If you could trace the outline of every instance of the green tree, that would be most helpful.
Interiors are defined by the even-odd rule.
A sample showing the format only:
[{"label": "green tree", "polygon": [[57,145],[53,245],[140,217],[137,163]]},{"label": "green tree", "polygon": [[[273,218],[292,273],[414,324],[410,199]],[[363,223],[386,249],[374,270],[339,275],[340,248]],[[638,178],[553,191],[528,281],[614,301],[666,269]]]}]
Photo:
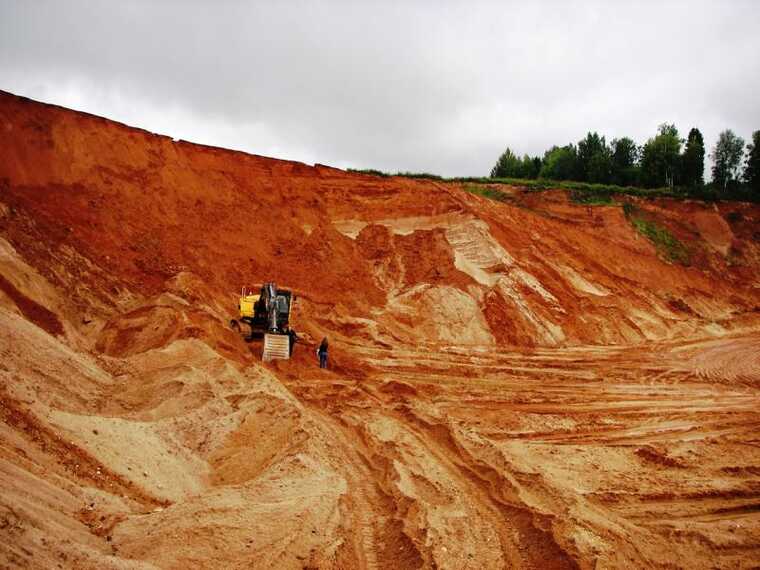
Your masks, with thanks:
[{"label": "green tree", "polygon": [[580,180],[595,183],[609,183],[612,171],[611,152],[606,143],[605,137],[589,132],[585,138],[578,143],[577,149],[577,153],[580,170]]},{"label": "green tree", "polygon": [[538,157],[531,157],[527,154],[525,154],[522,159],[521,171],[520,178],[533,179],[538,177],[541,165],[541,159]]},{"label": "green tree", "polygon": [[533,178],[537,178],[540,174],[541,169],[543,165],[543,161],[541,157],[537,156],[532,158],[533,164],[533,170],[534,174]]},{"label": "green tree", "polygon": [[576,147],[571,144],[561,147],[553,147],[545,153],[542,167],[539,174],[539,178],[558,180],[577,180],[579,175],[579,165]]},{"label": "green tree", "polygon": [[760,131],[755,131],[752,136],[752,142],[747,145],[747,155],[744,173],[744,180],[750,191],[756,198],[760,198]]},{"label": "green tree", "polygon": [[646,142],[642,150],[641,157],[641,170],[642,182],[645,187],[655,187],[666,186],[672,188],[676,183],[678,172],[682,140],[675,125],[666,123],[659,126],[657,135]]},{"label": "green tree", "polygon": [[704,164],[705,150],[703,137],[698,128],[692,128],[689,133],[681,161],[681,183],[690,188],[701,188],[704,184]]},{"label": "green tree", "polygon": [[633,140],[627,137],[619,139],[614,139],[611,144],[612,150],[611,164],[612,172],[611,179],[614,184],[622,186],[631,186],[637,184],[639,175],[638,169],[639,149]]},{"label": "green tree", "polygon": [[713,184],[719,189],[725,191],[735,184],[738,179],[738,172],[741,164],[744,146],[744,140],[728,129],[720,133],[718,140],[710,156],[714,162],[712,169]]},{"label": "green tree", "polygon": [[518,178],[522,176],[522,168],[523,164],[521,160],[514,154],[510,148],[506,148],[491,171],[490,176],[493,178]]}]

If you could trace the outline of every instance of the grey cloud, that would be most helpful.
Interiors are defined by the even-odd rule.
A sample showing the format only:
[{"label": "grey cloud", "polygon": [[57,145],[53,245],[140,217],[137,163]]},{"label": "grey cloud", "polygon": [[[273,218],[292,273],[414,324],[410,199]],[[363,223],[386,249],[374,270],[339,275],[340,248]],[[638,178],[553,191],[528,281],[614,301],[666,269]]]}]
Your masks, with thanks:
[{"label": "grey cloud", "polygon": [[731,128],[746,139],[760,124],[756,94],[760,85],[760,40],[757,33],[760,5],[751,1],[717,2],[379,2],[258,2],[44,1],[6,0],[0,4],[0,88],[112,117],[141,127],[206,143],[311,162],[400,170],[432,171],[448,175],[485,175],[506,144],[521,153],[539,154],[551,145],[576,141],[591,129],[611,137],[628,135],[643,143],[662,121],[675,122],[684,135],[692,125],[701,127],[710,146],[723,128]]}]

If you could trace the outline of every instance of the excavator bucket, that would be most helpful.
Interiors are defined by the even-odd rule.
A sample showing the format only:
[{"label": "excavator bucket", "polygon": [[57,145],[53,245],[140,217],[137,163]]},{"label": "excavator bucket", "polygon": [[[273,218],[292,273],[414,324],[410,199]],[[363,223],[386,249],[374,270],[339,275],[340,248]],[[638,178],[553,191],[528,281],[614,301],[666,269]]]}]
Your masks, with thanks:
[{"label": "excavator bucket", "polygon": [[290,359],[290,336],[283,334],[264,334],[264,345],[263,349],[262,360],[266,362],[276,359]]}]

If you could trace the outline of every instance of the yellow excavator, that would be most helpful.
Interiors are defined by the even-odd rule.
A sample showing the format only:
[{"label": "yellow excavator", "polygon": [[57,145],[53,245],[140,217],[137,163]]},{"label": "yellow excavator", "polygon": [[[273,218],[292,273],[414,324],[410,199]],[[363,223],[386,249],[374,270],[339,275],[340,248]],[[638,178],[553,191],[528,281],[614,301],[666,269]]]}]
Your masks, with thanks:
[{"label": "yellow excavator", "polygon": [[269,361],[276,359],[289,359],[297,336],[295,332],[290,326],[292,307],[295,297],[290,290],[279,289],[274,282],[267,282],[262,285],[258,293],[245,287],[241,291],[239,303],[239,318],[230,320],[230,327],[239,333],[249,342],[263,337],[264,343],[262,354],[262,360]]}]

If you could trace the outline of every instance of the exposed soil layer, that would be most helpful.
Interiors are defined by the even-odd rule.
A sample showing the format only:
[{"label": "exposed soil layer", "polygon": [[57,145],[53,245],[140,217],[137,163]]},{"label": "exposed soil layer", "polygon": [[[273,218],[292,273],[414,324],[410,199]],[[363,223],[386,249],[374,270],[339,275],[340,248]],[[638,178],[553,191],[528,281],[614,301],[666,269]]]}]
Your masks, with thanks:
[{"label": "exposed soil layer", "polygon": [[[620,204],[590,208],[573,203],[564,192],[503,188],[505,202],[490,201],[453,184],[365,176],[171,140],[110,121],[0,93],[0,473],[0,566],[31,568],[452,568],[754,568],[760,554],[760,208],[747,204],[631,199],[638,213],[676,238],[689,254],[677,264],[634,228]],[[261,343],[247,344],[228,328],[240,287],[272,280],[295,291],[294,324],[302,336],[291,361],[261,363]],[[316,368],[314,343],[330,336],[330,369]]]},{"label": "exposed soil layer", "polygon": [[20,292],[2,275],[0,275],[0,289],[21,312],[29,320],[52,335],[58,335],[63,333],[63,328],[60,321],[55,314],[41,305]]}]

